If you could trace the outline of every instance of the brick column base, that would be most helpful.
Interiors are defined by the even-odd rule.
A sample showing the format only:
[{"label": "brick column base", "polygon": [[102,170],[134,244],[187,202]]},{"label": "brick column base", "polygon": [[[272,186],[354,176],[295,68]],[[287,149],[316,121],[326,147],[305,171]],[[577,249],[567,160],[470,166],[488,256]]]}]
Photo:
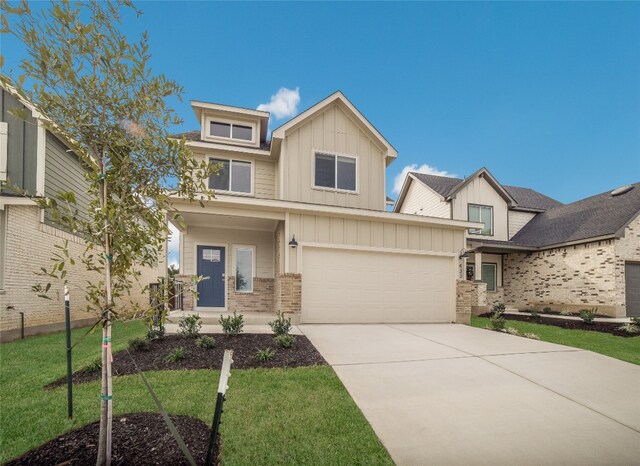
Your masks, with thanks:
[{"label": "brick column base", "polygon": [[280,274],[278,279],[280,284],[275,288],[279,290],[279,296],[276,298],[279,305],[279,310],[285,313],[290,313],[300,315],[301,313],[301,274],[296,274],[289,273],[285,274]]}]

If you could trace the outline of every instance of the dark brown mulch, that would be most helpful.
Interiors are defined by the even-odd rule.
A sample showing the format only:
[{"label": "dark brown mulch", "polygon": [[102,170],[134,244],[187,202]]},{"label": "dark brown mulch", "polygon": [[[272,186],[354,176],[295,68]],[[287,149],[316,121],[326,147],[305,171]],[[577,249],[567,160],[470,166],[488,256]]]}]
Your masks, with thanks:
[{"label": "dark brown mulch", "polygon": [[[505,314],[504,317],[508,320],[512,320],[528,322],[555,326],[567,329],[575,329],[593,331],[604,333],[608,333],[616,336],[627,337],[639,337],[640,333],[630,333],[619,329],[623,324],[619,322],[595,322],[588,324],[581,320],[566,319],[546,317],[543,314],[538,317],[534,317],[527,315]],[[493,313],[485,313],[479,317],[491,317]]]},{"label": "dark brown mulch", "polygon": [[[292,367],[296,367],[327,364],[326,362],[306,336],[297,335],[293,346],[289,348],[282,348],[275,342],[273,334],[243,334],[233,337],[215,333],[215,347],[210,349],[199,348],[195,344],[195,339],[180,337],[176,335],[169,335],[160,340],[152,340],[148,351],[121,351],[113,354],[113,375],[123,375],[137,373],[132,357],[141,371],[207,369],[219,370],[221,368],[224,349],[234,350],[232,369]],[[90,372],[77,371],[73,376],[73,382],[78,383],[96,380],[101,377],[101,370]],[[164,358],[169,352],[178,347],[183,347],[185,351],[184,359],[177,362],[165,362]],[[277,351],[271,360],[260,362],[256,357],[256,350],[270,348]],[[64,377],[49,384],[44,388],[53,388],[66,384]]]},{"label": "dark brown mulch", "polygon": [[[160,414],[148,413],[132,413],[113,418],[113,435],[112,466],[128,465],[146,466],[155,465],[189,465],[187,461]],[[99,431],[99,421],[66,433],[28,452],[22,456],[7,463],[6,466],[39,465],[76,465],[81,466],[95,464],[97,458]],[[205,464],[210,432],[209,427],[201,420],[187,416],[172,416],[171,418],[197,464]]]}]

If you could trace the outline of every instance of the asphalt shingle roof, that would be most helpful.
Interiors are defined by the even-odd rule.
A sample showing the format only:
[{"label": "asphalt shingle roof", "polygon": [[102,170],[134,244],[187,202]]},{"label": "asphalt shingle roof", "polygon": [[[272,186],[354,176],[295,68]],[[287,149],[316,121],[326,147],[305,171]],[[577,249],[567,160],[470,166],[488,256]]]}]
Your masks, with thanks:
[{"label": "asphalt shingle roof", "polygon": [[[516,201],[519,207],[529,209],[544,210],[561,205],[561,203],[532,189],[508,186],[503,186],[505,189]],[[412,172],[410,173],[439,194],[445,197],[449,196],[465,180],[457,178],[440,176]]]},{"label": "asphalt shingle roof", "polygon": [[611,196],[611,190],[570,204],[557,206],[538,214],[517,233],[511,240],[516,245],[543,247],[563,243],[582,240],[615,234],[637,215],[640,211],[640,183],[635,183],[630,191],[617,196]]}]

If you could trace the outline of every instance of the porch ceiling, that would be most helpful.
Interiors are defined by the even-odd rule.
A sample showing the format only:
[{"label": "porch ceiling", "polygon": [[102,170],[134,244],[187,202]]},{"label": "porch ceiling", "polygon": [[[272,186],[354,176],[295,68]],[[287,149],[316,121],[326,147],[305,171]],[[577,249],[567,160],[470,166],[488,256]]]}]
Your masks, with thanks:
[{"label": "porch ceiling", "polygon": [[184,213],[183,216],[188,229],[202,227],[208,228],[245,229],[275,232],[278,220],[227,215],[200,213]]}]

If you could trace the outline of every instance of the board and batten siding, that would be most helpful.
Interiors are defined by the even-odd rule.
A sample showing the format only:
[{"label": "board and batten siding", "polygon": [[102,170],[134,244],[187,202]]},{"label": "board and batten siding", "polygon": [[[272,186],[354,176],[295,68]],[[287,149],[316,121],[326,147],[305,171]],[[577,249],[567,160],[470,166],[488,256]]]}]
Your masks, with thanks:
[{"label": "board and batten siding", "polygon": [[[45,196],[56,199],[59,192],[67,192],[71,191],[74,193],[80,218],[86,219],[89,207],[89,183],[85,177],[86,170],[78,158],[73,152],[69,152],[66,146],[55,136],[47,131],[45,154],[46,152],[45,165]],[[49,211],[45,209],[45,223],[54,226],[59,226],[53,222],[52,217]]]},{"label": "board and batten siding", "polygon": [[[356,122],[340,104],[336,103],[299,126],[287,131],[283,141],[280,163],[282,163],[282,191],[284,200],[345,207],[378,210],[384,210],[386,201],[384,181],[386,149],[370,136],[363,126]],[[349,155],[357,157],[357,193],[349,193],[314,187],[314,157],[315,151],[341,155]]]},{"label": "board and batten siding", "polygon": [[274,232],[238,229],[206,228],[195,227],[190,229],[182,235],[181,246],[181,263],[180,268],[181,274],[193,275],[197,274],[197,258],[195,254],[196,245],[214,245],[226,247],[225,263],[227,276],[235,276],[235,271],[233,267],[233,256],[232,245],[247,245],[256,247],[256,278],[274,278]]},{"label": "board and batten siding", "polygon": [[509,239],[516,235],[536,214],[531,212],[527,212],[510,210],[508,213],[509,229]]},{"label": "board and batten siding", "polygon": [[484,205],[493,207],[493,236],[469,234],[469,238],[478,238],[508,241],[508,210],[506,202],[484,178],[476,177],[454,195],[453,204],[453,218],[457,220],[468,220],[468,204]]},{"label": "board and batten siding", "polygon": [[[7,176],[11,184],[36,195],[37,173],[37,150],[38,124],[36,119],[32,117],[31,112],[14,97],[4,89],[0,89],[0,114],[2,121],[7,123]],[[14,116],[11,111],[19,110],[26,111],[25,119]],[[11,187],[0,188],[4,191],[11,191]]]},{"label": "board and batten siding", "polygon": [[[464,247],[465,241],[464,230],[458,230],[410,224],[385,222],[372,220],[364,220],[330,216],[306,214],[289,214],[289,236],[295,235],[296,239],[299,243],[314,243],[373,248],[383,248],[391,250],[410,250],[421,252],[457,253]],[[296,249],[289,248],[289,272],[298,273]]]},{"label": "board and batten siding", "polygon": [[443,218],[450,218],[451,214],[451,210],[450,203],[446,202],[442,198],[418,181],[411,179],[410,184],[399,212],[402,213]]}]

